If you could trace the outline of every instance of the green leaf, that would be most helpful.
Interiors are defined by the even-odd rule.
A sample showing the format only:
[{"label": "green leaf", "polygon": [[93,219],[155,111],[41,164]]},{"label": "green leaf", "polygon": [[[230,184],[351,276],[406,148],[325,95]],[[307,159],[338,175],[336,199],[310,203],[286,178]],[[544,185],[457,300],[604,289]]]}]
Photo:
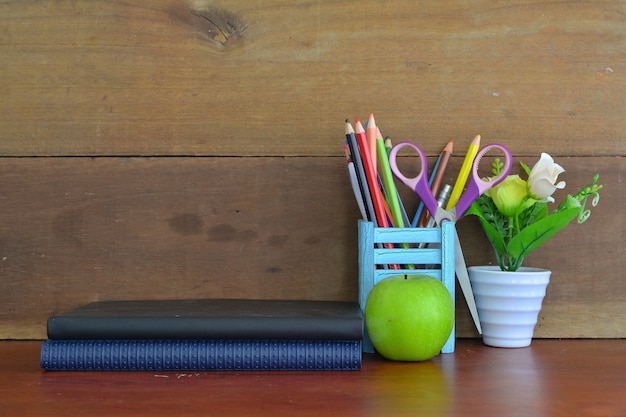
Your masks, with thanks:
[{"label": "green leaf", "polygon": [[535,222],[540,220],[547,216],[549,214],[548,205],[545,203],[535,203],[534,208],[535,208],[535,212],[533,213],[534,219]]},{"label": "green leaf", "polygon": [[531,169],[524,163],[520,161],[519,163],[521,167],[528,177],[530,175]]},{"label": "green leaf", "polygon": [[506,251],[511,259],[526,257],[551,237],[570,223],[580,213],[580,204],[556,212],[526,227],[519,233],[509,241]]},{"label": "green leaf", "polygon": [[479,217],[480,218],[484,219],[484,215],[478,202],[478,200],[475,200],[470,206],[464,215],[464,216],[471,215],[475,215]]},{"label": "green leaf", "polygon": [[519,214],[519,223],[521,228],[523,228],[527,225],[538,221],[545,217],[549,214],[548,205],[543,202],[535,202],[534,204]]},{"label": "green leaf", "polygon": [[479,218],[482,226],[495,252],[499,262],[506,257],[506,245],[502,236],[494,226],[493,226],[487,221],[481,218]]},{"label": "green leaf", "polygon": [[496,253],[498,260],[503,259],[506,253],[506,245],[502,233],[495,227],[494,227],[490,221],[486,219],[484,212],[479,203],[480,199],[473,202],[469,209],[467,210],[465,215],[474,215],[478,217],[487,237]]}]

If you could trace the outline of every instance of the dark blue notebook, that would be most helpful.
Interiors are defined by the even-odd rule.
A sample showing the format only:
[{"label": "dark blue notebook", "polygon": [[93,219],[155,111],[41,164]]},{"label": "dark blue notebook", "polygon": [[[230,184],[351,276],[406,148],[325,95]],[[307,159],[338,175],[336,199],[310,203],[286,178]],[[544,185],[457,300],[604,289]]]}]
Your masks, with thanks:
[{"label": "dark blue notebook", "polygon": [[42,368],[51,371],[191,371],[214,370],[360,370],[362,361],[361,340],[47,340],[42,343],[40,362]]}]

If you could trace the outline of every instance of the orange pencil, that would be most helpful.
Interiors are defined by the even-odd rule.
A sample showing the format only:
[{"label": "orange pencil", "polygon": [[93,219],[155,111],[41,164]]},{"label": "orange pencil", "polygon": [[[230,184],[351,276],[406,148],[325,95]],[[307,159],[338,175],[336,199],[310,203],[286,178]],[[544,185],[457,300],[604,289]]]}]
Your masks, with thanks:
[{"label": "orange pencil", "polygon": [[[437,196],[442,185],[445,174],[451,155],[453,151],[453,146],[454,142],[452,138],[448,143],[442,152],[440,161],[434,174],[432,183],[430,188],[433,196]],[[417,224],[418,227],[425,227],[427,224],[429,215],[428,210],[423,210],[420,216],[419,220]]]}]

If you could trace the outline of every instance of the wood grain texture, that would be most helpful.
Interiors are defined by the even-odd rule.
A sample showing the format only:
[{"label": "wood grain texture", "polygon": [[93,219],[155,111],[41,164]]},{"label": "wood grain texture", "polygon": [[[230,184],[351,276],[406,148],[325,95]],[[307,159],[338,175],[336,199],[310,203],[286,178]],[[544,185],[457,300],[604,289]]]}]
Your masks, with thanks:
[{"label": "wood grain texture", "polygon": [[[222,297],[357,300],[357,220],[359,215],[349,187],[343,157],[287,158],[141,158],[0,158],[0,176],[3,180],[0,195],[0,338],[44,338],[47,316],[91,301],[109,299]],[[621,158],[563,158],[567,171],[563,176],[573,191],[586,184],[597,171],[605,188],[600,203],[587,223],[570,226],[528,258],[528,265],[552,268],[553,274],[536,333],[537,337],[626,337],[624,272],[620,261],[624,256],[624,219],[619,213],[626,202],[621,191],[624,168]],[[457,227],[469,266],[495,262],[483,232],[472,218],[461,219]],[[458,335],[475,335],[462,297],[457,297]],[[415,212],[416,199],[407,188],[401,188],[409,212]],[[447,181],[453,181],[463,158],[453,157]]]},{"label": "wood grain texture", "polygon": [[519,417],[534,416],[571,417],[624,416],[626,412],[623,389],[626,383],[626,343],[622,340],[535,340],[528,349],[499,349],[483,346],[479,340],[460,340],[455,354],[440,355],[428,361],[412,363],[389,362],[371,354],[365,356],[362,370],[353,372],[282,372],[278,371],[218,372],[42,372],[38,365],[40,342],[0,342],[0,389],[4,414],[10,415],[83,417],[87,409],[90,416],[168,416],[172,415],[234,417],[255,415],[278,417],[334,415],[339,417],[418,416],[496,416]]},{"label": "wood grain texture", "polygon": [[[0,329],[0,338],[45,338],[45,319],[51,314],[97,299],[230,297],[263,298],[356,299],[356,206],[351,196],[342,155],[344,120],[376,113],[376,121],[393,141],[416,140],[433,158],[451,137],[457,141],[450,173],[456,172],[468,142],[479,132],[486,142],[501,142],[530,164],[542,150],[559,157],[571,188],[583,185],[598,171],[606,188],[591,220],[579,227],[571,226],[527,260],[529,265],[553,268],[553,277],[535,335],[542,337],[626,337],[622,259],[624,255],[623,187],[625,144],[626,4],[621,1],[491,1],[389,2],[359,1],[143,0],[135,1],[5,1],[0,4]],[[494,262],[489,246],[474,218],[458,223],[469,264]],[[475,337],[465,304],[457,304],[458,334]],[[412,210],[410,191],[401,190]]]},{"label": "wood grain texture", "polygon": [[438,143],[451,137],[462,139],[481,133],[488,141],[505,141],[518,156],[547,150],[556,155],[625,155],[626,121],[623,115],[626,80],[626,5],[619,0],[550,2],[535,0],[515,3],[489,0],[424,2],[405,0],[381,4],[375,1],[227,1],[223,0],[47,1],[6,1],[1,4],[0,39],[0,155],[181,155],[334,156],[342,144],[343,120],[376,113],[380,126],[396,140],[420,140],[431,156],[439,152]]}]

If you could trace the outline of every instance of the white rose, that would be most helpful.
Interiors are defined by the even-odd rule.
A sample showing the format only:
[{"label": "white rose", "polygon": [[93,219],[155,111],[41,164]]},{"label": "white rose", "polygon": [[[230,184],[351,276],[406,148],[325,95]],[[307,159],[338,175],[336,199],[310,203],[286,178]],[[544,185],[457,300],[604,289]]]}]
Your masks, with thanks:
[{"label": "white rose", "polygon": [[540,159],[532,169],[529,175],[528,182],[530,193],[539,200],[554,202],[554,199],[550,196],[558,189],[563,189],[566,184],[563,180],[556,184],[558,175],[565,171],[560,165],[555,163],[552,157],[546,153],[542,153]]}]

